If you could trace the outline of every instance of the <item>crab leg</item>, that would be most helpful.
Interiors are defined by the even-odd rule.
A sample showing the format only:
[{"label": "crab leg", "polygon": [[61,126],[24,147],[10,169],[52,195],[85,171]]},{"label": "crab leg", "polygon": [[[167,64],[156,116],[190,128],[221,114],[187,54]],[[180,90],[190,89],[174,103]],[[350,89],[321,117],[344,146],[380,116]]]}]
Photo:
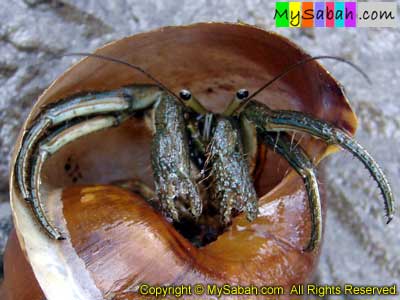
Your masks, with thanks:
[{"label": "crab leg", "polygon": [[155,107],[155,112],[154,116],[155,122],[155,131],[151,150],[153,172],[155,180],[156,192],[165,210],[174,220],[179,221],[179,214],[183,213],[182,208],[188,203],[192,215],[197,218],[202,213],[202,203],[200,197],[198,188],[196,184],[191,170],[188,140],[184,119],[184,107],[168,94],[163,94],[160,98]]},{"label": "crab leg", "polygon": [[39,118],[29,131],[25,133],[21,148],[18,157],[16,167],[17,181],[24,199],[30,201],[28,188],[29,182],[29,166],[32,153],[36,146],[39,139],[45,135],[48,130],[70,120],[80,117],[126,111],[133,111],[143,109],[154,103],[158,98],[161,92],[157,86],[145,85],[140,85],[120,89],[115,91],[93,94],[62,101],[62,103],[52,108],[47,109]]},{"label": "crab leg", "polygon": [[39,142],[38,148],[34,156],[34,160],[31,171],[31,180],[30,184],[32,209],[37,219],[50,236],[55,239],[63,239],[60,233],[50,224],[43,208],[39,190],[41,183],[41,171],[44,164],[47,159],[66,145],[73,141],[91,133],[114,126],[118,126],[121,122],[128,118],[128,115],[121,115],[119,116],[101,116],[82,122],[78,122],[73,126],[67,125],[45,139]]},{"label": "crab leg", "polygon": [[394,200],[390,185],[383,172],[379,166],[367,151],[353,139],[343,131],[326,122],[314,118],[304,113],[293,111],[274,111],[261,104],[251,101],[243,111],[244,115],[256,125],[261,131],[275,131],[294,130],[308,133],[323,140],[329,144],[333,144],[338,145],[352,153],[355,157],[361,161],[368,170],[376,182],[377,182],[383,196],[387,220],[387,224],[391,221],[394,211]]},{"label": "crab leg", "polygon": [[159,98],[161,91],[158,87],[149,85],[138,85],[109,92],[100,93],[64,100],[58,105],[48,109],[41,115],[33,126],[24,135],[21,150],[18,155],[16,167],[16,178],[22,195],[31,205],[36,217],[52,238],[61,239],[61,235],[48,221],[41,203],[39,194],[40,178],[40,171],[46,159],[67,144],[83,136],[93,132],[117,125],[137,110],[144,109],[151,105]]},{"label": "crab leg", "polygon": [[278,153],[284,157],[303,179],[307,191],[311,218],[311,236],[308,244],[304,249],[304,251],[311,251],[318,248],[321,240],[322,232],[322,225],[321,206],[320,197],[316,173],[314,166],[310,159],[300,146],[291,147],[291,141],[286,133],[281,133],[278,139],[276,133],[261,132],[259,130],[259,136],[263,142],[269,145]]}]

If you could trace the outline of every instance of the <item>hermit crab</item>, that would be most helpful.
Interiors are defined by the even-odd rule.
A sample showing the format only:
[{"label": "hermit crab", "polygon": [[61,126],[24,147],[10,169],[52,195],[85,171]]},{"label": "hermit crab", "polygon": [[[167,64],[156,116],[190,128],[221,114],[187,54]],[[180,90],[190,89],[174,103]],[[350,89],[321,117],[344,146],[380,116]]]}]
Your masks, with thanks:
[{"label": "hermit crab", "polygon": [[[235,24],[204,23],[181,27],[169,27],[123,39],[104,47],[89,55],[54,82],[38,101],[25,124],[17,145],[11,179],[12,203],[17,235],[40,285],[48,298],[60,297],[60,290],[64,291],[63,299],[136,299],[138,283],[171,284],[213,282],[230,282],[286,285],[308,281],[319,253],[322,231],[324,204],[321,200],[315,165],[328,153],[340,146],[354,154],[367,168],[378,184],[383,196],[388,222],[393,216],[393,197],[387,179],[373,159],[351,136],[355,132],[356,120],[340,86],[316,61],[283,37],[250,26]],[[104,277],[106,256],[117,266],[108,265],[112,274]],[[112,255],[119,252],[121,256],[114,261]],[[159,267],[164,273],[153,273]],[[301,132],[298,139],[293,132]],[[49,280],[56,284],[45,284]]]}]

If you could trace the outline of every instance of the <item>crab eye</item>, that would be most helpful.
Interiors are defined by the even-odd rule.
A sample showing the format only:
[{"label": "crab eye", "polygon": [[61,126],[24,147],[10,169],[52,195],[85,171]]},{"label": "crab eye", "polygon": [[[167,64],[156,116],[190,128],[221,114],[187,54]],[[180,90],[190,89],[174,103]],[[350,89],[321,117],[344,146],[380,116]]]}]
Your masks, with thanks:
[{"label": "crab eye", "polygon": [[246,99],[249,95],[249,94],[248,90],[244,89],[241,89],[237,91],[236,96],[239,100],[241,100]]},{"label": "crab eye", "polygon": [[190,91],[186,90],[187,89],[182,89],[179,94],[179,95],[181,99],[186,101],[191,99],[192,96]]}]

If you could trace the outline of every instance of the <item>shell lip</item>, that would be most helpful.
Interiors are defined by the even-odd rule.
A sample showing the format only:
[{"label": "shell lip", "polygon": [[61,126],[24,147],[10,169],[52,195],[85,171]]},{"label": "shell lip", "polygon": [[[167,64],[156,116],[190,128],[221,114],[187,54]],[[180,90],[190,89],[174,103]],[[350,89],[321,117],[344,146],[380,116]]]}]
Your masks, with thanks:
[{"label": "shell lip", "polygon": [[[304,49],[290,40],[288,38],[277,33],[263,28],[259,26],[248,24],[241,22],[213,22],[200,22],[186,25],[166,26],[124,37],[124,38],[107,43],[99,48],[95,49],[94,54],[99,54],[105,49],[117,43],[128,40],[132,38],[138,38],[146,35],[165,31],[178,29],[187,30],[201,26],[205,26],[209,25],[225,27],[226,26],[230,27],[232,26],[243,27],[262,32],[282,41],[295,50],[299,51],[302,55],[309,56]],[[319,69],[325,73],[334,84],[340,87],[341,94],[337,96],[342,98],[346,104],[348,109],[353,112],[353,111],[348,98],[345,93],[343,87],[337,79],[331,75],[331,73],[318,61],[313,61],[312,64],[316,65]],[[62,75],[52,82],[48,88],[43,91],[43,92],[39,97],[36,103],[40,105],[43,100],[43,96],[57,84],[71,70],[76,66],[92,58],[89,57],[84,57],[79,59],[64,71]],[[26,119],[28,120],[32,119],[38,115],[31,111]],[[357,128],[357,120],[354,114],[354,127]],[[25,122],[21,130],[26,130],[27,121]],[[355,132],[348,132],[353,135]]]}]

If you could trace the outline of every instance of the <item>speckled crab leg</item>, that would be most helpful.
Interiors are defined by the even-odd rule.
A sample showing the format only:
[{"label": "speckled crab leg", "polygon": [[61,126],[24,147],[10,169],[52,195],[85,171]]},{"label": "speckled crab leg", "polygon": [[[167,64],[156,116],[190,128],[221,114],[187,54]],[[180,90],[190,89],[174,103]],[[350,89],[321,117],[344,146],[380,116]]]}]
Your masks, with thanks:
[{"label": "speckled crab leg", "polygon": [[309,133],[313,136],[321,139],[330,144],[338,145],[352,153],[355,157],[361,161],[368,170],[378,185],[383,197],[387,220],[388,224],[393,217],[394,211],[394,197],[387,179],[380,167],[366,150],[347,134],[341,130],[326,122],[314,118],[304,113],[293,111],[274,111],[263,105],[252,100],[243,110],[243,114],[257,126],[261,131],[280,131],[291,130]]},{"label": "speckled crab leg", "polygon": [[215,129],[207,154],[207,162],[211,164],[211,173],[213,180],[213,196],[219,202],[221,215],[224,223],[230,223],[232,210],[235,209],[239,212],[245,210],[248,221],[252,221],[257,217],[258,209],[258,199],[249,171],[248,163],[244,156],[242,142],[238,126],[235,126],[233,118],[221,117],[217,120]]},{"label": "speckled crab leg", "polygon": [[307,246],[304,249],[304,251],[312,251],[319,248],[322,234],[322,221],[320,196],[317,179],[315,168],[311,160],[300,146],[293,147],[291,146],[292,142],[286,133],[280,133],[279,139],[276,133],[266,132],[262,132],[259,130],[259,137],[264,143],[269,145],[278,153],[283,156],[302,178],[308,195],[309,206],[311,218],[311,236]]},{"label": "speckled crab leg", "polygon": [[91,94],[63,101],[52,108],[47,109],[39,117],[33,126],[25,133],[20,151],[17,160],[16,169],[17,181],[24,199],[30,201],[28,186],[29,184],[29,168],[32,152],[35,148],[39,139],[46,135],[47,131],[62,124],[78,117],[82,117],[94,115],[140,110],[149,106],[157,100],[161,92],[157,86],[145,85],[139,85],[108,92]]}]

